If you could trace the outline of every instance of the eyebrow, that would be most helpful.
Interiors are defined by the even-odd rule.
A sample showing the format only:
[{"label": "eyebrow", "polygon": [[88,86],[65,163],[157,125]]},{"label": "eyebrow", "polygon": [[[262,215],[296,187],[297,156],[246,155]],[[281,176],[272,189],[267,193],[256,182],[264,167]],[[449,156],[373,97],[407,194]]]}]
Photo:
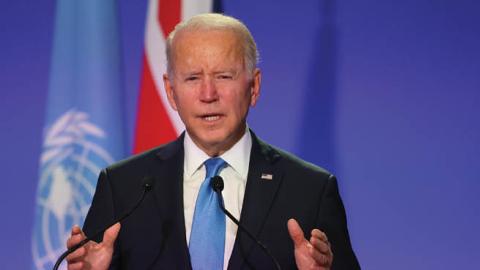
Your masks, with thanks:
[{"label": "eyebrow", "polygon": [[180,73],[179,76],[181,77],[186,77],[191,76],[200,75],[204,72],[200,71],[193,71],[191,72]]},{"label": "eyebrow", "polygon": [[215,75],[225,73],[232,73],[230,74],[235,75],[239,74],[239,71],[237,69],[233,69],[232,68],[228,69],[215,71],[212,73]]}]

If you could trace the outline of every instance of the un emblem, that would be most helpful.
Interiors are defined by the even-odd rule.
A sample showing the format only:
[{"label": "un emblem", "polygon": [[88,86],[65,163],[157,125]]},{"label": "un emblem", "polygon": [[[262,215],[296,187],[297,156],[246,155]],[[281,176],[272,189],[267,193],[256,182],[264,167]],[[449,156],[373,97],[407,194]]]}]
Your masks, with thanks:
[{"label": "un emblem", "polygon": [[95,190],[96,180],[101,169],[114,161],[112,157],[101,146],[102,140],[107,139],[104,131],[90,121],[87,113],[71,109],[59,117],[46,132],[43,144],[43,150],[40,162],[40,178],[37,193],[35,224],[32,247],[34,265],[35,269],[50,269],[58,257],[66,248],[66,241],[74,224],[81,225],[87,213]]}]

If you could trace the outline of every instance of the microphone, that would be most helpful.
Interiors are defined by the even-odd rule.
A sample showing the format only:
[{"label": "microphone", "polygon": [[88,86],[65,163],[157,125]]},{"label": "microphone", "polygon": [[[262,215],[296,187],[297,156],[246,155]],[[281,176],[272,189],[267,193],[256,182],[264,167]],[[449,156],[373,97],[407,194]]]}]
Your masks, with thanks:
[{"label": "microphone", "polygon": [[149,176],[145,176],[142,180],[143,191],[139,199],[134,206],[127,212],[119,218],[118,218],[100,230],[96,232],[92,235],[86,238],[77,244],[73,246],[63,253],[57,260],[52,270],[57,270],[62,262],[67,256],[75,251],[93,239],[97,237],[106,230],[110,227],[117,223],[122,221],[132,214],[140,205],[143,201],[147,192],[153,188],[153,177]]},{"label": "microphone", "polygon": [[240,229],[246,233],[250,239],[254,241],[270,258],[277,269],[282,270],[278,262],[274,256],[270,252],[264,244],[257,240],[255,236],[246,229],[224,206],[222,192],[224,188],[224,183],[223,178],[217,175],[212,178],[211,183],[212,188],[217,194],[219,198],[219,205],[224,214],[230,218],[238,227]]}]

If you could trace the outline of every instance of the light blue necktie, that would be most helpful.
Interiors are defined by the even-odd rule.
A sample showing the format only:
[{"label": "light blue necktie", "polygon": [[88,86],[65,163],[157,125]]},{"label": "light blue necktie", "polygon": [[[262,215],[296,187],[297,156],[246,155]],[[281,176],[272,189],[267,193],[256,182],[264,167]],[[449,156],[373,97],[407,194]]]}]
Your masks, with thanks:
[{"label": "light blue necktie", "polygon": [[200,188],[196,202],[189,244],[190,257],[193,270],[219,270],[223,269],[224,259],[225,233],[225,216],[219,206],[219,199],[217,195],[211,187],[211,179],[215,176],[219,174],[220,170],[224,168],[226,164],[224,160],[220,158],[211,158],[204,162],[206,169],[206,176]]}]

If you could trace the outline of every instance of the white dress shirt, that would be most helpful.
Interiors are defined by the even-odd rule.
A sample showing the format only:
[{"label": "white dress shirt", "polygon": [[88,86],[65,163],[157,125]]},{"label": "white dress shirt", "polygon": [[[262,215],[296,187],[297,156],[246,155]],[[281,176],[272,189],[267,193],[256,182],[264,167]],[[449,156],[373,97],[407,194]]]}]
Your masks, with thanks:
[{"label": "white dress shirt", "polygon": [[[223,195],[225,208],[231,212],[233,216],[239,219],[242,207],[248,173],[252,140],[248,127],[245,133],[239,141],[230,149],[220,156],[228,165],[219,174],[224,180],[224,186]],[[184,148],[185,152],[184,159],[184,180],[183,185],[184,191],[183,195],[186,236],[187,244],[189,244],[193,217],[195,209],[195,205],[199,190],[206,174],[206,170],[203,164],[210,157],[197,146],[186,131],[184,141]],[[232,222],[227,216],[226,219],[226,233],[224,259],[224,269],[227,269],[229,260],[233,249],[237,230],[237,225]]]}]

